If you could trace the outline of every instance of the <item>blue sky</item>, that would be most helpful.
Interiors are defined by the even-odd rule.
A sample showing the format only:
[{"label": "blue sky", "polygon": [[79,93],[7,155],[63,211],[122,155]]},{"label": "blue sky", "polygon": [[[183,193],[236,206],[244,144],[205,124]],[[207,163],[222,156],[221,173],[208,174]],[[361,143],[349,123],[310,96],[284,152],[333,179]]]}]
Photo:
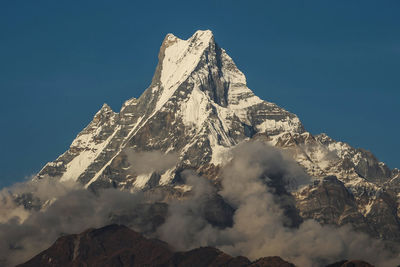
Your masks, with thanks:
[{"label": "blue sky", "polygon": [[198,29],[211,29],[219,45],[226,49],[247,77],[248,85],[261,98],[275,103],[298,115],[307,129],[314,134],[325,132],[332,137],[369,150],[392,167],[400,167],[399,109],[400,91],[400,1],[227,1],[39,1],[17,1],[5,0],[0,2],[0,88],[1,92],[0,119],[0,187],[19,181],[36,172],[48,161],[53,160],[67,149],[74,138],[90,121],[92,117],[105,101],[117,112],[123,101],[131,97],[139,97],[150,83],[157,61],[158,49],[165,35],[170,32],[182,38],[188,38]]}]

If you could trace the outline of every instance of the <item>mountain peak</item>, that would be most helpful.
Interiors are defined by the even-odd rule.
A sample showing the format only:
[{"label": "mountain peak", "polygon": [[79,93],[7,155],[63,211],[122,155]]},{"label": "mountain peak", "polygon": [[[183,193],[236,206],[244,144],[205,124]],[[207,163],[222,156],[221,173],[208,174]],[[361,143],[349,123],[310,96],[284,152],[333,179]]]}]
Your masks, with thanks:
[{"label": "mountain peak", "polygon": [[[397,204],[400,197],[400,170],[392,171],[368,152],[334,140],[324,134],[314,136],[305,130],[298,117],[275,104],[259,99],[247,86],[244,74],[239,70],[230,56],[215,41],[211,31],[198,31],[185,41],[171,34],[167,35],[160,50],[159,61],[152,83],[138,99],[133,98],[125,102],[119,114],[114,112],[105,104],[87,127],[78,135],[68,150],[54,161],[46,164],[37,177],[59,177],[60,181],[75,180],[95,192],[103,188],[114,187],[133,191],[142,190],[149,192],[161,192],[166,198],[183,196],[191,185],[185,183],[183,170],[188,169],[208,178],[218,187],[226,168],[233,166],[232,156],[237,151],[244,160],[254,161],[261,166],[266,164],[268,173],[261,171],[263,181],[275,187],[284,203],[296,203],[282,214],[288,214],[296,225],[301,215],[304,219],[314,218],[321,222],[342,225],[353,220],[355,229],[362,231],[372,229],[370,233],[376,237],[400,242],[400,219],[397,214]],[[300,191],[294,189],[308,180],[308,176],[323,182],[309,184]],[[286,186],[293,194],[293,201],[286,198]],[[280,152],[262,143],[285,149],[285,154]],[[247,150],[243,145],[252,140],[256,141]],[[337,180],[328,181],[323,177],[335,175]],[[385,222],[378,226],[377,221]],[[290,157],[296,162],[289,162]]]},{"label": "mountain peak", "polygon": [[212,32],[209,30],[204,31],[198,30],[189,39],[183,40],[172,34],[167,34],[160,49],[159,59],[160,71],[161,71],[159,79],[164,88],[172,87],[173,83],[183,79],[195,68],[198,62],[205,49],[211,45],[209,44],[214,44],[214,40]]},{"label": "mountain peak", "polygon": [[104,110],[111,111],[112,110],[110,106],[106,103],[103,104],[101,109]]},{"label": "mountain peak", "polygon": [[199,42],[208,43],[208,42],[213,40],[214,36],[211,30],[197,30],[191,37],[186,40],[184,40],[178,37],[171,33],[168,33],[165,37],[163,42],[163,46],[170,46],[170,45],[180,41],[193,42]]},{"label": "mountain peak", "polygon": [[150,87],[154,89],[154,91],[162,91],[157,102],[157,110],[162,107],[174,93],[179,86],[181,84],[188,79],[199,64],[206,53],[205,51],[213,51],[215,54],[216,46],[213,35],[210,30],[198,30],[191,37],[186,40],[181,39],[172,34],[167,34],[162,44],[158,57],[159,61]]},{"label": "mountain peak", "polygon": [[239,108],[243,108],[263,102],[246,86],[246,79],[243,73],[239,70],[230,56],[215,42],[213,34],[211,30],[198,30],[191,37],[186,40],[181,39],[172,34],[167,34],[160,49],[159,56],[159,61],[151,84],[144,96],[152,100],[152,112],[160,110],[171,98],[176,98],[179,94],[187,96],[191,96],[193,91],[198,91],[193,96],[197,96],[192,101],[205,103],[210,101],[219,106],[226,107],[230,105]]},{"label": "mountain peak", "polygon": [[112,109],[108,104],[104,103],[101,108],[95,115],[96,116],[101,116],[103,114],[113,113],[113,110]]},{"label": "mountain peak", "polygon": [[194,41],[199,41],[208,42],[213,40],[214,36],[212,31],[210,30],[198,30],[188,39]]}]

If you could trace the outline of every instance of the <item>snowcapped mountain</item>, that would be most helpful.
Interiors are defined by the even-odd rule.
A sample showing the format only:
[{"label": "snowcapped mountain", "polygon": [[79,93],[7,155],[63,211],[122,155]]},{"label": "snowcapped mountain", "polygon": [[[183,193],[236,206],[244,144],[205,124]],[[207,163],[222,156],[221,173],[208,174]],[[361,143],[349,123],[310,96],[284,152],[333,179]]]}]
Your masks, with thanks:
[{"label": "snowcapped mountain", "polygon": [[[151,84],[138,99],[133,98],[126,101],[119,112],[115,112],[106,104],[97,112],[92,121],[75,139],[68,150],[54,161],[46,164],[37,177],[48,176],[63,180],[75,180],[94,190],[106,187],[112,187],[144,190],[157,187],[163,187],[175,190],[187,190],[180,182],[180,171],[190,168],[209,179],[218,180],[220,167],[229,162],[229,149],[247,140],[258,140],[283,149],[313,178],[314,183],[292,193],[296,200],[296,206],[302,218],[313,218],[322,223],[342,225],[350,222],[358,229],[384,239],[400,241],[400,220],[398,216],[398,196],[400,192],[399,169],[390,170],[384,163],[377,160],[371,152],[353,147],[345,143],[336,141],[324,134],[314,136],[305,130],[298,117],[273,103],[262,100],[247,87],[245,77],[225,50],[218,46],[211,31],[198,31],[187,40],[183,40],[169,33],[165,38],[158,54],[159,61]],[[132,170],[127,150],[139,152],[158,151],[177,154],[178,162],[166,169],[140,173]]]}]

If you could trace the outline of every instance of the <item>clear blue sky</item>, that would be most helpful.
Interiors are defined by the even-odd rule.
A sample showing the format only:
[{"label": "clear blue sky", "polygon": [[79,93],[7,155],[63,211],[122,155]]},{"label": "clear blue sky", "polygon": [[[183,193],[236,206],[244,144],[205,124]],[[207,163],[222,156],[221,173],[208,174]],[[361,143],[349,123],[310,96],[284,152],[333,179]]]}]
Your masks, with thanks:
[{"label": "clear blue sky", "polygon": [[182,38],[187,38],[198,29],[211,29],[219,45],[226,49],[247,77],[249,87],[263,99],[274,102],[298,115],[308,130],[315,134],[325,132],[334,138],[372,151],[379,159],[388,163],[390,167],[400,167],[400,110],[400,1],[321,1],[204,1],[84,1],[5,0],[0,2],[0,88],[1,92],[0,141],[0,187],[10,184],[36,172],[48,161],[53,160],[67,149],[74,138],[90,121],[92,117],[105,101],[117,112],[123,101],[131,97],[138,97],[150,83],[156,64],[159,47],[165,35],[170,32]]}]

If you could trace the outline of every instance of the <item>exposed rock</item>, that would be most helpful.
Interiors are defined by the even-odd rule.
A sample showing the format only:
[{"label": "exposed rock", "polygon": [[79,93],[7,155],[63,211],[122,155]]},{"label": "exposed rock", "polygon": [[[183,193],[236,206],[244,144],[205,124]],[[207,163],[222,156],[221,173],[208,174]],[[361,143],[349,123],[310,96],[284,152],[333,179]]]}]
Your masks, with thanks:
[{"label": "exposed rock", "polygon": [[273,257],[265,257],[258,260],[257,260],[250,265],[248,266],[255,267],[263,267],[261,266],[268,267],[295,267],[295,265],[286,261],[285,262],[282,258],[275,256]]},{"label": "exposed rock", "polygon": [[362,214],[358,211],[357,204],[353,195],[345,186],[343,182],[339,181],[335,176],[329,176],[321,180],[316,180],[313,185],[311,185],[301,191],[298,196],[297,204],[300,211],[300,215],[305,218],[312,218],[323,224],[343,225],[347,223],[350,223],[366,230],[368,226],[365,219]]},{"label": "exposed rock", "polygon": [[[175,185],[184,182],[179,174],[186,169],[191,169],[213,181],[218,189],[219,169],[230,161],[228,150],[241,142],[252,140],[257,140],[284,149],[317,183],[300,192],[295,192],[296,200],[289,192],[277,190],[277,201],[282,201],[286,214],[293,220],[287,225],[296,227],[303,219],[314,218],[322,223],[339,225],[350,223],[357,229],[379,238],[400,241],[400,223],[399,214],[400,173],[398,169],[391,170],[369,151],[352,147],[348,144],[334,140],[325,134],[313,135],[306,130],[297,116],[273,103],[261,100],[247,87],[245,77],[225,50],[218,46],[211,31],[198,31],[186,41],[171,34],[166,36],[160,49],[159,60],[151,84],[138,99],[133,98],[126,101],[119,112],[115,112],[106,104],[97,112],[92,121],[75,139],[68,150],[54,161],[46,164],[36,178],[48,176],[63,180],[77,180],[92,191],[110,187],[150,191],[154,188],[171,192]],[[136,152],[147,151],[175,152],[180,156],[177,164],[171,169],[139,175],[132,170],[126,155],[127,148]],[[216,221],[213,214],[215,224],[229,224],[229,220]],[[336,180],[322,178],[334,175]],[[287,187],[279,185],[276,189]]]},{"label": "exposed rock", "polygon": [[44,266],[102,266],[156,266],[166,262],[171,258],[172,253],[167,244],[157,240],[149,240],[126,227],[117,225],[111,225],[103,228],[88,230],[78,235],[70,235],[59,238],[51,247],[20,266]]},{"label": "exposed rock", "polygon": [[[113,224],[99,229],[90,229],[82,233],[60,237],[52,246],[25,263],[18,265],[20,267],[40,266],[45,267],[80,266],[106,266],[110,267],[139,266],[160,266],[181,267],[185,266],[204,267],[210,266],[241,267],[247,266],[256,267],[295,267],[293,263],[288,262],[277,256],[264,257],[252,262],[245,257],[241,256],[233,257],[213,247],[204,247],[198,248],[185,252],[174,252],[172,248],[164,242],[154,239],[148,239],[136,232],[122,225],[117,225]],[[366,262],[358,260],[343,260],[326,266],[329,267],[374,267]]]},{"label": "exposed rock", "polygon": [[366,197],[369,202],[364,205],[360,204],[364,199],[356,199],[352,192],[346,188],[344,183],[340,181],[334,176],[329,176],[320,181],[318,180],[297,194],[297,206],[300,211],[300,215],[304,218],[312,218],[323,224],[330,224],[339,225],[350,224],[357,230],[364,231],[377,238],[381,238],[389,240],[400,240],[400,235],[399,220],[397,214],[397,203],[393,202],[394,198],[388,193],[382,190],[376,193],[374,196]]},{"label": "exposed rock", "polygon": [[204,247],[185,252],[175,252],[165,243],[161,241],[153,239],[147,239],[134,231],[122,225],[111,225],[98,229],[91,229],[77,235],[70,235],[59,238],[51,247],[34,257],[26,263],[18,265],[20,267],[39,266],[43,267],[80,266],[106,266],[110,267],[135,266],[194,266],[198,267],[215,266],[237,267],[242,266],[277,267],[279,266],[286,267],[295,266],[277,257],[268,257],[260,259],[252,263],[246,258],[241,256],[237,257],[233,257],[215,248],[209,247]]}]

